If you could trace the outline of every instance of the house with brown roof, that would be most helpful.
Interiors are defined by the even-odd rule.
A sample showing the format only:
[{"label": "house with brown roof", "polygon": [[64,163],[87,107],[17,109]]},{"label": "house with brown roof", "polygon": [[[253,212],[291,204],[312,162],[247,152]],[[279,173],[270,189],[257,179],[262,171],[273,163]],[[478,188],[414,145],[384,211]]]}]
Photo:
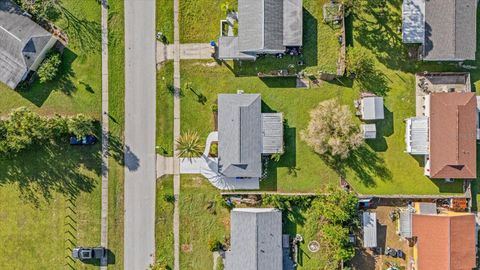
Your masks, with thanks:
[{"label": "house with brown roof", "polygon": [[450,92],[447,88],[447,91],[432,92],[422,97],[424,102],[422,106],[425,111],[420,115],[406,119],[406,138],[407,152],[413,155],[425,155],[425,175],[435,179],[476,179],[476,149],[477,119],[478,115],[477,106],[477,101],[475,93],[469,92]]},{"label": "house with brown roof", "polygon": [[[430,211],[431,207],[422,207],[421,205],[416,205],[416,210],[412,217],[412,232],[414,247],[414,265],[416,270],[429,270],[433,269],[440,270],[470,270],[476,268],[476,233],[475,216],[470,213],[460,213],[448,211],[437,213],[436,206],[433,204],[435,211]],[[422,210],[424,208],[428,210]]]}]

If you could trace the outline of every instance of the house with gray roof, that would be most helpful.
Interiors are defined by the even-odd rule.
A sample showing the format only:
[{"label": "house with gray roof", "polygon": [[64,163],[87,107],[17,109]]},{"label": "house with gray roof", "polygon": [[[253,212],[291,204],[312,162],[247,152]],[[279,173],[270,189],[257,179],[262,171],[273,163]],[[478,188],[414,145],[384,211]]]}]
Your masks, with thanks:
[{"label": "house with gray roof", "polygon": [[402,7],[402,37],[404,43],[418,43],[422,44],[422,54],[423,60],[430,61],[454,61],[475,60],[476,46],[476,24],[477,0],[404,0]]},{"label": "house with gray roof", "polygon": [[225,270],[287,270],[284,264],[282,238],[282,213],[280,210],[271,208],[236,208],[231,211],[231,219],[230,223],[231,229],[230,248],[226,253]]},{"label": "house with gray roof", "polygon": [[43,28],[31,20],[28,14],[23,11],[15,4],[9,0],[0,0],[0,81],[12,88],[16,88],[19,83],[24,80],[31,71],[36,71],[40,65],[47,53],[55,44],[57,39]]},{"label": "house with gray roof", "polygon": [[218,58],[225,60],[255,60],[258,54],[273,54],[284,53],[288,47],[301,47],[303,35],[303,5],[302,0],[238,0],[238,12],[236,15],[238,23],[238,35],[223,35],[223,30],[218,43]]},{"label": "house with gray roof", "polygon": [[274,154],[283,152],[283,113],[261,113],[261,94],[245,94],[241,93],[239,94],[218,94],[218,169],[219,173],[227,177],[246,178],[260,178],[262,175],[262,155]]}]

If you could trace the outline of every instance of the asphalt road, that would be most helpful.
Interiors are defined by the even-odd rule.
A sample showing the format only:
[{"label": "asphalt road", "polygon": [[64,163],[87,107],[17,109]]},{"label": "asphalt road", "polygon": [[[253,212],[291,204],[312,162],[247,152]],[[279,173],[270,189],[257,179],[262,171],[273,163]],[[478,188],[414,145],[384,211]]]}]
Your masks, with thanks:
[{"label": "asphalt road", "polygon": [[156,101],[155,30],[155,0],[124,0],[125,6],[125,143],[125,180],[124,203],[125,210],[124,237],[124,270],[137,270],[148,269],[150,264],[154,262],[155,252],[155,186],[156,176],[155,145]]}]

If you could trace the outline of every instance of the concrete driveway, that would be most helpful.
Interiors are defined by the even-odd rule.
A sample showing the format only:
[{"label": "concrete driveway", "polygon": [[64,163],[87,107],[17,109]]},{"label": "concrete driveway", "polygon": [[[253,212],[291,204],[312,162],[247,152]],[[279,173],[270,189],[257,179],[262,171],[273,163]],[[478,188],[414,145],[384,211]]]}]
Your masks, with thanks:
[{"label": "concrete driveway", "polygon": [[124,202],[125,212],[124,219],[124,270],[138,270],[149,269],[149,265],[155,261],[155,241],[154,237],[155,223],[155,183],[156,179],[155,148],[156,88],[155,45],[155,0],[124,0],[125,8],[125,142],[125,179]]}]

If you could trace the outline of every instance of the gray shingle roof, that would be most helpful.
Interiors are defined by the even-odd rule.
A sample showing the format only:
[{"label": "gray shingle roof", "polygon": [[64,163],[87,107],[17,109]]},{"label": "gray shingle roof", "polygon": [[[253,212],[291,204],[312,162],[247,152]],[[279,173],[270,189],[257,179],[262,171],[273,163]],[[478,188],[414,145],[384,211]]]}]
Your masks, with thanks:
[{"label": "gray shingle roof", "polygon": [[283,269],[282,240],[282,214],[280,210],[269,208],[237,208],[231,211],[231,245],[230,249],[226,254],[225,270],[279,270]]},{"label": "gray shingle roof", "polygon": [[476,22],[477,0],[435,0],[435,1],[425,1],[425,30],[424,53],[424,59],[433,61],[448,60],[474,60],[476,49]]},{"label": "gray shingle roof", "polygon": [[[227,45],[222,45],[222,41],[229,42],[230,47],[236,47],[237,50],[242,52],[265,53],[277,53],[284,52],[287,46],[302,46],[303,14],[302,0],[238,0],[238,40],[236,45],[230,40],[219,40],[219,47],[225,47],[223,51],[227,53]],[[221,53],[218,58],[225,59],[230,59],[235,57],[227,58],[223,58]],[[229,53],[229,55],[237,55],[235,54]]]},{"label": "gray shingle roof", "polygon": [[297,46],[302,45],[303,33],[303,5],[302,0],[284,0],[283,7],[283,46]]},{"label": "gray shingle roof", "polygon": [[219,142],[218,146],[219,156],[219,171],[227,177],[260,177],[262,173],[262,164],[261,160],[262,148],[262,139],[261,128],[262,124],[261,113],[261,96],[258,94],[218,94],[218,130]]},{"label": "gray shingle roof", "polygon": [[43,50],[52,37],[52,35],[34,22],[28,17],[24,15],[22,10],[10,0],[0,0],[0,81],[13,88],[15,88]]}]

